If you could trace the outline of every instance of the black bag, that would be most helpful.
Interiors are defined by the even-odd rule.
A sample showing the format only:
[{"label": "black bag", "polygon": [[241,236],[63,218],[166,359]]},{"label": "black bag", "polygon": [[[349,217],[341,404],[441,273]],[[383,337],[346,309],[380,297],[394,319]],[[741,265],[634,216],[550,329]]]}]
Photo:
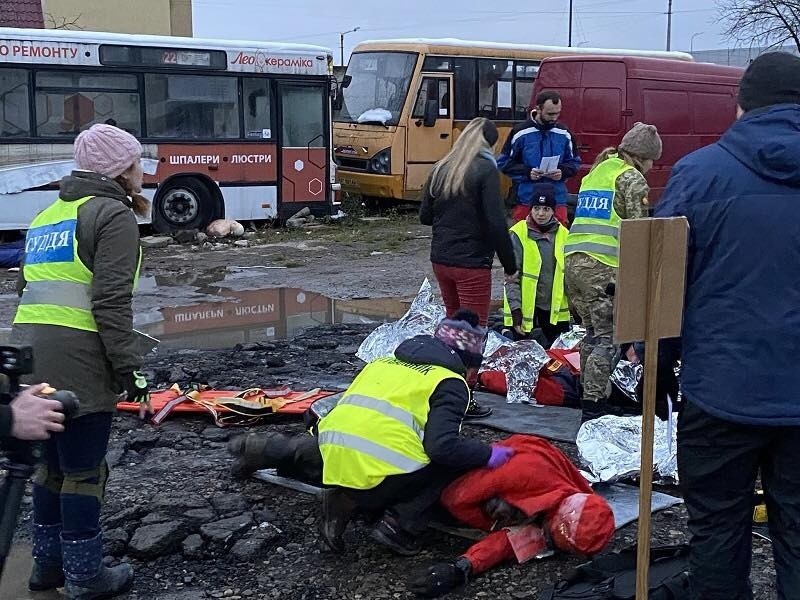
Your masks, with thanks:
[{"label": "black bag", "polygon": [[[590,562],[577,567],[568,578],[544,590],[539,600],[633,600],[636,595],[636,546],[614,553],[599,557]],[[649,600],[684,600],[690,596],[688,584],[688,556],[689,550],[687,545],[652,547],[650,558],[649,583]]]}]

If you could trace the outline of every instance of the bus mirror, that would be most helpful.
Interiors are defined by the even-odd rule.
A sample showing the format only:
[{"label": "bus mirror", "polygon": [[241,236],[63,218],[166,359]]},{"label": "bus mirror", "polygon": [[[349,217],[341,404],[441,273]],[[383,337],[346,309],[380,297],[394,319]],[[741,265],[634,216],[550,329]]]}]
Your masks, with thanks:
[{"label": "bus mirror", "polygon": [[343,104],[343,100],[342,87],[337,83],[335,79],[331,79],[330,86],[330,93],[332,109],[337,111],[342,109]]},{"label": "bus mirror", "polygon": [[348,87],[352,81],[352,76],[350,75],[344,75],[341,86],[342,90]]},{"label": "bus mirror", "polygon": [[424,119],[423,123],[425,127],[434,127],[438,118],[439,114],[439,102],[435,99],[431,99],[426,102]]}]

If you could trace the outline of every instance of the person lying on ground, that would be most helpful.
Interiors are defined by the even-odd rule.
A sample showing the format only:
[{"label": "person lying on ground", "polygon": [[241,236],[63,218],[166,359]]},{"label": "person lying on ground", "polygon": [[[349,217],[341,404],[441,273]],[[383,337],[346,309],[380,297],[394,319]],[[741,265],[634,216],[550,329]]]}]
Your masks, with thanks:
[{"label": "person lying on ground", "polygon": [[333,409],[316,426],[316,438],[305,434],[294,438],[277,432],[250,434],[232,440],[228,448],[237,458],[233,466],[234,475],[245,476],[260,468],[278,467],[283,474],[329,487],[322,494],[321,538],[334,551],[341,552],[344,547],[342,536],[350,520],[359,512],[377,520],[371,538],[398,554],[411,556],[419,551],[418,537],[425,530],[432,507],[437,503],[442,490],[462,473],[480,467],[499,468],[515,453],[509,446],[492,446],[459,435],[471,395],[465,377],[480,366],[487,333],[473,311],[462,310],[437,325],[434,335],[419,335],[400,344],[392,357],[376,360],[362,370]]},{"label": "person lying on ground", "polygon": [[564,454],[543,439],[528,435],[514,435],[498,443],[515,451],[510,460],[495,470],[479,468],[464,475],[449,485],[442,494],[441,503],[459,522],[490,532],[488,536],[476,543],[453,562],[436,564],[410,582],[410,589],[421,596],[436,597],[467,583],[471,578],[504,562],[515,560],[521,563],[534,558],[542,558],[553,553],[553,549],[580,555],[592,555],[601,551],[612,539],[615,529],[613,513],[606,500],[593,492],[592,488]]}]

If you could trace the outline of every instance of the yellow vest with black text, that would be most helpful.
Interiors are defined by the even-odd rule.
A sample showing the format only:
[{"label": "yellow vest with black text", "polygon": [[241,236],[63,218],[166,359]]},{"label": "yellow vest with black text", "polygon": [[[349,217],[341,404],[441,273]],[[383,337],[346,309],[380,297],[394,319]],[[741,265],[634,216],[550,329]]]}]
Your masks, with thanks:
[{"label": "yellow vest with black text", "polygon": [[424,450],[424,432],[430,408],[429,400],[438,385],[448,379],[461,380],[468,394],[466,380],[454,372],[439,366],[406,363],[395,358],[383,358],[368,364],[359,374],[333,409],[318,423],[318,442],[323,460],[323,484],[355,489],[373,489],[389,476],[410,473],[425,467],[430,461]]},{"label": "yellow vest with black text", "polygon": [[[13,324],[33,324],[54,325],[92,332],[98,331],[92,311],[92,300],[91,293],[93,274],[81,261],[78,254],[78,241],[76,235],[78,209],[95,196],[89,196],[68,202],[60,199],[37,215],[31,224],[26,236],[25,253],[23,272],[26,283]],[[134,279],[134,286],[138,277],[141,255],[141,249]]]},{"label": "yellow vest with black text", "polygon": [[[542,261],[537,242],[529,237],[527,221],[523,220],[515,224],[510,230],[511,234],[516,236],[520,241],[523,251],[522,271],[520,275],[521,300],[522,308],[522,332],[531,333],[534,323],[534,314],[538,282]],[[569,232],[566,228],[559,224],[555,234],[554,247],[556,264],[551,294],[550,323],[554,325],[560,322],[569,321],[570,315],[567,297],[564,286],[564,248]],[[513,317],[504,291],[504,325],[508,327],[513,326]]]},{"label": "yellow vest with black text", "polygon": [[616,156],[612,155],[596,167],[583,179],[578,196],[578,202],[574,218],[564,251],[566,255],[577,253],[584,253],[611,267],[618,268],[619,228],[621,219],[614,209],[614,202],[618,177],[633,167]]}]

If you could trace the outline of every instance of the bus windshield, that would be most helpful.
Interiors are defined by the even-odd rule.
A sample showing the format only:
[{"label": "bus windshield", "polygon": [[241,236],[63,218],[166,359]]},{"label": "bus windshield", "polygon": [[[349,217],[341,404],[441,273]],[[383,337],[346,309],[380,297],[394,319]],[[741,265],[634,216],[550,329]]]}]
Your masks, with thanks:
[{"label": "bus windshield", "polygon": [[346,73],[349,83],[343,92],[343,106],[334,117],[336,121],[355,123],[377,123],[385,125],[397,125],[401,115],[418,55],[414,53],[402,52],[365,52],[352,54]]}]

